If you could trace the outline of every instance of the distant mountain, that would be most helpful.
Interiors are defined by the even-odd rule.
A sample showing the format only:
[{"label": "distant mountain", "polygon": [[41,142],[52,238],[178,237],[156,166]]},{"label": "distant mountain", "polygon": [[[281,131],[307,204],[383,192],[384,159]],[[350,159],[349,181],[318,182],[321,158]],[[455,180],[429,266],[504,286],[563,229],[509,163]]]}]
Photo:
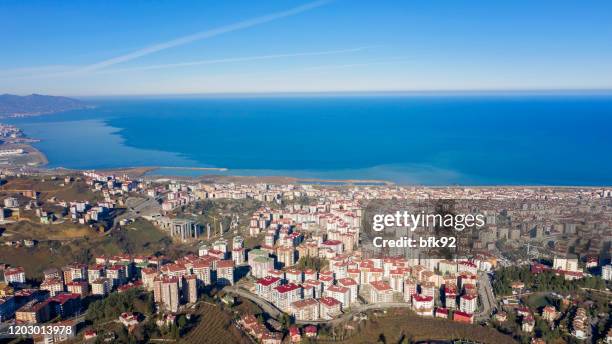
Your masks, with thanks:
[{"label": "distant mountain", "polygon": [[26,96],[21,96],[8,94],[0,95],[0,117],[21,117],[41,115],[64,111],[85,108],[89,106],[76,99],[65,97],[34,94]]}]

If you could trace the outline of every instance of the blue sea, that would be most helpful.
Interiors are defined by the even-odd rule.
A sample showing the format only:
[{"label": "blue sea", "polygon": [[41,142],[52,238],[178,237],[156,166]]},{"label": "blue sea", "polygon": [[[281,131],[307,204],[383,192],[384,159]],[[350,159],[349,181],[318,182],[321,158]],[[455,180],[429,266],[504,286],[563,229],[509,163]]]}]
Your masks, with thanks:
[{"label": "blue sea", "polygon": [[577,94],[541,95],[522,94],[400,95],[275,96],[106,98],[84,99],[95,108],[37,117],[4,121],[18,125],[31,137],[40,139],[36,146],[46,154],[52,167],[95,169],[135,166],[198,167],[226,167],[226,172],[176,169],[159,169],[156,174],[181,174],[278,175],[302,178],[386,180],[402,184],[451,185],[612,185],[612,96]]}]

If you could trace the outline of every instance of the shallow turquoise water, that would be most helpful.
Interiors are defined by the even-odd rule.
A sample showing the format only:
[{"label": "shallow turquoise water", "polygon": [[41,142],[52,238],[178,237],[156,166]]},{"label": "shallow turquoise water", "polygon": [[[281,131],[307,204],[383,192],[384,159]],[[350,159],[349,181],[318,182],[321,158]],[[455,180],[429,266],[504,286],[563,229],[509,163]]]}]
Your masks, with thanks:
[{"label": "shallow turquoise water", "polygon": [[[100,168],[150,165],[167,166],[224,167],[230,169],[224,174],[243,175],[284,175],[308,178],[345,179],[382,179],[411,184],[476,184],[612,185],[612,97],[603,95],[517,96],[487,96],[276,97],[242,98],[88,99],[97,108],[26,119],[11,120],[31,136],[43,140],[36,145],[47,154],[51,165],[74,168]],[[221,174],[215,171],[183,171],[192,174],[208,173]]]}]

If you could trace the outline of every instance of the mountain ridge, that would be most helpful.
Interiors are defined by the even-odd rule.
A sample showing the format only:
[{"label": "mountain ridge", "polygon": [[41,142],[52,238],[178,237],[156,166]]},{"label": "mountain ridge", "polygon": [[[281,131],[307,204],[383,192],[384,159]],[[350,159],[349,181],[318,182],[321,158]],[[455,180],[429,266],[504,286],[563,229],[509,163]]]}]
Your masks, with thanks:
[{"label": "mountain ridge", "polygon": [[64,111],[80,109],[89,107],[90,106],[77,99],[67,97],[59,96],[43,95],[34,93],[30,95],[22,96],[7,93],[0,95],[0,117],[6,118],[9,117],[22,117],[43,115],[55,113]]}]

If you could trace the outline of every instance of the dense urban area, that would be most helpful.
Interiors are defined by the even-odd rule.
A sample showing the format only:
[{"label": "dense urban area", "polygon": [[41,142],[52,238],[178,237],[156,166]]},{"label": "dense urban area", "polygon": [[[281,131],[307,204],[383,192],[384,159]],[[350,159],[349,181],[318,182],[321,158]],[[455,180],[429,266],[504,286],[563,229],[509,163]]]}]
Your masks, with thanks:
[{"label": "dense urban area", "polygon": [[[259,342],[263,343],[316,342],[408,343],[434,339],[455,341],[548,343],[557,342],[611,343],[612,339],[610,309],[612,190],[598,188],[432,188],[385,185],[330,185],[242,183],[157,179],[119,172],[45,173],[31,174],[7,171],[2,175],[0,221],[0,333],[14,342],[32,340],[36,343],[81,342]],[[517,207],[481,209],[488,226],[469,237],[470,256],[450,258],[414,257],[408,249],[379,252],[368,250],[363,235],[365,209],[373,202],[407,199],[504,199],[513,201]],[[66,326],[71,330],[56,334],[10,337],[9,329],[28,324]]]}]

